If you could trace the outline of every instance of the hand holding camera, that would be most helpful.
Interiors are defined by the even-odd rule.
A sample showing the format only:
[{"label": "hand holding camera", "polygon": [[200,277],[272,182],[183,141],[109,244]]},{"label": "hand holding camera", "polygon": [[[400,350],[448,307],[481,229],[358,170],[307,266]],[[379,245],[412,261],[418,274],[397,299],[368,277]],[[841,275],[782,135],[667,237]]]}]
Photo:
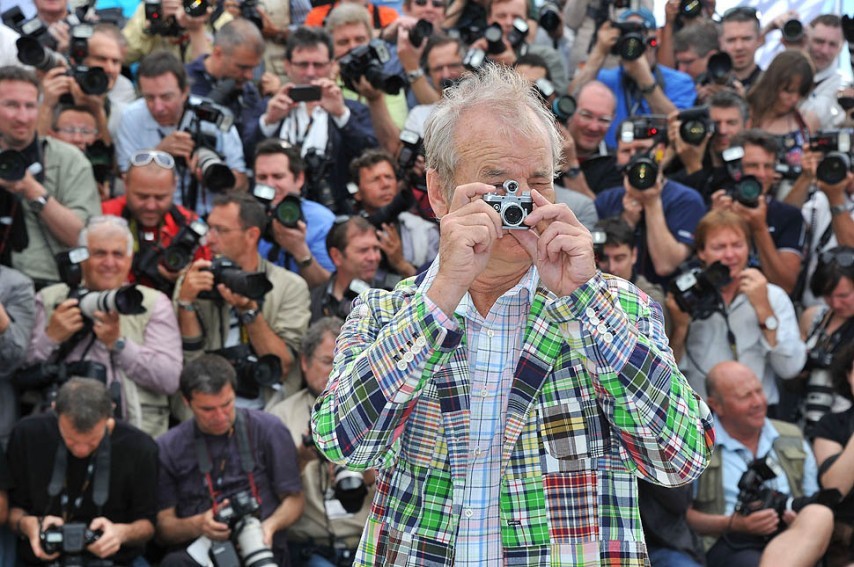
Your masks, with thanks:
[{"label": "hand holding camera", "polygon": [[299,104],[290,97],[290,91],[296,86],[292,83],[288,83],[280,88],[270,99],[267,104],[265,122],[269,125],[275,124],[281,122]]},{"label": "hand holding camera", "polygon": [[191,134],[187,132],[176,130],[163,138],[156,148],[169,154],[176,158],[182,158],[186,161],[189,162],[195,148],[195,144]]},{"label": "hand holding camera", "polygon": [[78,299],[66,299],[55,308],[51,316],[46,329],[46,334],[49,338],[57,343],[63,343],[69,339],[84,326],[84,321],[82,313],[78,306]]},{"label": "hand holding camera", "polygon": [[760,320],[763,321],[768,317],[761,317],[762,314],[773,315],[773,310],[768,299],[767,287],[768,283],[767,279],[762,272],[754,268],[747,268],[740,273],[739,278],[739,291],[745,295],[753,307],[760,316]]},{"label": "hand holding camera", "polygon": [[[228,524],[218,520],[214,512],[213,507],[197,516],[202,535],[214,541],[225,541],[229,539],[231,535],[231,530]],[[229,502],[226,498],[221,504],[221,506],[227,506]]]},{"label": "hand holding camera", "polygon": [[312,84],[321,88],[320,106],[334,117],[340,117],[346,112],[346,106],[344,102],[344,98],[341,90],[335,82],[328,78],[322,78],[312,81]]},{"label": "hand holding camera", "polygon": [[291,255],[295,258],[305,258],[311,253],[306,243],[307,226],[304,221],[298,220],[295,226],[286,226],[280,222],[272,222],[270,225],[272,229],[275,242]]},{"label": "hand holding camera", "polygon": [[90,531],[101,534],[96,541],[87,546],[87,551],[100,558],[106,558],[111,556],[118,552],[123,542],[121,535],[115,524],[104,517],[97,517],[90,522],[89,527]]},{"label": "hand holding camera", "polygon": [[94,319],[93,331],[97,338],[111,351],[115,343],[119,338],[121,334],[119,319],[119,313],[115,312],[109,313],[101,311],[96,311]]},{"label": "hand holding camera", "polygon": [[611,21],[605,21],[597,31],[597,37],[595,47],[599,54],[604,57],[611,53],[615,47],[621,36],[621,30],[613,25]]},{"label": "hand holding camera", "polygon": [[58,527],[63,525],[63,520],[59,517],[49,515],[40,520],[39,517],[28,515],[23,518],[20,524],[21,535],[26,537],[29,541],[32,551],[36,558],[45,561],[52,561],[60,556],[60,551],[53,551],[49,553],[43,549],[41,535],[43,531],[53,527]]},{"label": "hand holding camera", "polygon": [[213,290],[214,284],[214,276],[210,269],[212,262],[204,259],[199,259],[192,263],[190,267],[185,274],[179,293],[179,300],[190,303],[195,301],[201,292]]}]

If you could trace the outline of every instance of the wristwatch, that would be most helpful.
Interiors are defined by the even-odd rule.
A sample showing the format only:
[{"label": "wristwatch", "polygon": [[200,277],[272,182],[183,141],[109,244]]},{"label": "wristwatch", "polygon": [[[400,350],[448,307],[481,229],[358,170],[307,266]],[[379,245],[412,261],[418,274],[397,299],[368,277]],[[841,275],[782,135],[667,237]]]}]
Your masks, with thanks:
[{"label": "wristwatch", "polygon": [[250,309],[238,314],[238,319],[241,324],[246,325],[250,324],[255,321],[260,313],[258,309]]},{"label": "wristwatch", "polygon": [[564,173],[565,176],[571,179],[575,179],[576,178],[581,174],[581,170],[580,167],[575,166],[577,167],[569,167]]},{"label": "wristwatch", "polygon": [[778,326],[778,320],[775,315],[771,315],[764,320],[764,322],[760,322],[760,328],[763,330],[769,330],[773,331],[777,330]]},{"label": "wristwatch", "polygon": [[126,339],[123,337],[119,337],[114,343],[111,352],[118,354],[122,352],[126,346]]},{"label": "wristwatch", "polygon": [[29,206],[33,213],[37,215],[41,213],[47,204],[51,197],[49,194],[45,194],[34,199],[28,201]]},{"label": "wristwatch", "polygon": [[406,72],[406,78],[409,84],[413,83],[420,78],[424,76],[424,71],[420,67],[415,70]]},{"label": "wristwatch", "polygon": [[313,260],[313,257],[310,253],[305,259],[299,260],[297,262],[298,267],[302,269],[302,268],[306,268],[311,265],[311,264]]},{"label": "wristwatch", "polygon": [[655,89],[658,85],[658,84],[659,83],[655,82],[650,85],[646,87],[641,87],[639,84],[638,87],[640,94],[645,95],[651,94]]},{"label": "wristwatch", "polygon": [[831,215],[834,216],[846,213],[849,211],[845,205],[834,205],[830,207],[830,209]]},{"label": "wristwatch", "polygon": [[185,301],[180,299],[176,301],[179,308],[188,311],[193,312],[197,310],[195,305],[193,302]]}]

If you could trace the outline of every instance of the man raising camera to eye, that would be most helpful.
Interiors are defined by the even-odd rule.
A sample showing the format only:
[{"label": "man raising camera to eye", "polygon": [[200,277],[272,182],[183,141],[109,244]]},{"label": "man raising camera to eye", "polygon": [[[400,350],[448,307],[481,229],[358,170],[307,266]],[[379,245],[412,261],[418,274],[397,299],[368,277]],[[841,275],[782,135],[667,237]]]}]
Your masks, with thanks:
[{"label": "man raising camera to eye", "polygon": [[302,278],[263,259],[258,252],[258,242],[267,226],[268,218],[263,206],[250,195],[243,193],[228,193],[217,197],[208,219],[209,231],[206,239],[212,253],[218,257],[214,261],[196,260],[178,282],[174,296],[183,343],[185,359],[190,360],[205,352],[218,351],[241,368],[237,388],[239,405],[259,409],[269,403],[274,394],[290,394],[297,390],[300,378],[296,361],[301,339],[309,320],[309,297],[307,285]]},{"label": "man raising camera to eye", "polygon": [[73,378],[60,388],[52,411],[26,418],[18,423],[12,432],[7,454],[13,485],[10,495],[11,509],[8,525],[24,540],[18,544],[20,560],[27,565],[44,565],[58,559],[64,564],[88,564],[95,559],[108,559],[117,565],[131,565],[141,556],[145,544],[154,534],[155,507],[154,503],[157,479],[157,446],[150,437],[125,422],[114,419],[111,397],[105,385],[93,379]]},{"label": "man raising camera to eye", "polygon": [[[773,566],[804,567],[813,566],[820,560],[830,540],[833,524],[833,510],[813,502],[829,496],[828,504],[833,504],[833,494],[818,493],[817,499],[798,499],[802,496],[812,496],[818,492],[816,460],[797,426],[766,418],[767,403],[760,380],[748,367],[738,362],[720,362],[710,370],[707,379],[707,401],[714,412],[716,423],[716,452],[707,470],[700,476],[693,505],[687,512],[688,524],[699,534],[705,536],[707,567],[768,565]],[[752,461],[764,459],[768,466],[760,476],[749,474],[748,468],[757,470]],[[788,503],[788,496],[796,497],[792,503]]]}]

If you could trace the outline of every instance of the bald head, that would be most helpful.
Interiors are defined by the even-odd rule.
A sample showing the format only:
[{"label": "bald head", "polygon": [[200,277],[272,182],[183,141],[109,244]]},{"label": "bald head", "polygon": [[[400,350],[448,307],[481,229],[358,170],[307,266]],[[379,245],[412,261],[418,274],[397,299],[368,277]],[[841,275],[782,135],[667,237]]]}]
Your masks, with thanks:
[{"label": "bald head", "polygon": [[605,85],[598,81],[593,81],[583,86],[577,95],[577,110],[567,123],[567,127],[575,142],[579,157],[585,157],[595,153],[606,134],[613,118],[616,107],[616,99],[612,91]]},{"label": "bald head", "polygon": [[754,439],[761,433],[767,414],[767,403],[762,383],[753,370],[743,364],[733,361],[726,361],[717,364],[709,371],[706,382],[708,403],[715,412],[718,421],[730,435],[742,441]]},{"label": "bald head", "polygon": [[756,375],[750,368],[743,364],[735,361],[725,361],[717,364],[709,371],[706,381],[707,398],[712,398],[721,399],[728,392],[732,390],[733,385],[740,383],[751,381],[759,382],[759,378]]},{"label": "bald head", "polygon": [[578,92],[577,97],[577,101],[580,107],[583,102],[589,102],[593,100],[601,100],[605,103],[604,106],[610,109],[609,114],[613,114],[616,108],[616,98],[612,90],[603,83],[595,80],[585,84]]}]

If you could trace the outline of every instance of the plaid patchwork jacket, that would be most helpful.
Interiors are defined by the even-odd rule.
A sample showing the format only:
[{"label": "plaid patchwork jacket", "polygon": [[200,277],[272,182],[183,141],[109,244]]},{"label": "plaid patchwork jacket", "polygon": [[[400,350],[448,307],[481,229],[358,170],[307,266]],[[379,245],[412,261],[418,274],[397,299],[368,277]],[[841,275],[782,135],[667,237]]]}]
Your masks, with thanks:
[{"label": "plaid patchwork jacket", "polygon": [[[500,493],[502,543],[505,565],[648,565],[637,501],[636,477],[672,487],[695,480],[708,462],[714,443],[713,425],[707,405],[694,393],[674,362],[664,334],[660,308],[642,292],[624,280],[600,274],[569,296],[560,299],[540,285],[524,327],[524,342],[509,398],[502,458],[505,465]],[[315,442],[326,456],[353,469],[379,468],[376,491],[355,564],[367,566],[449,566],[454,564],[454,546],[468,461],[469,388],[465,329],[459,316],[460,331],[450,331],[438,324],[425,305],[426,286],[412,279],[401,282],[394,291],[369,290],[358,300],[340,336],[329,385],[316,404],[312,418]]]}]

